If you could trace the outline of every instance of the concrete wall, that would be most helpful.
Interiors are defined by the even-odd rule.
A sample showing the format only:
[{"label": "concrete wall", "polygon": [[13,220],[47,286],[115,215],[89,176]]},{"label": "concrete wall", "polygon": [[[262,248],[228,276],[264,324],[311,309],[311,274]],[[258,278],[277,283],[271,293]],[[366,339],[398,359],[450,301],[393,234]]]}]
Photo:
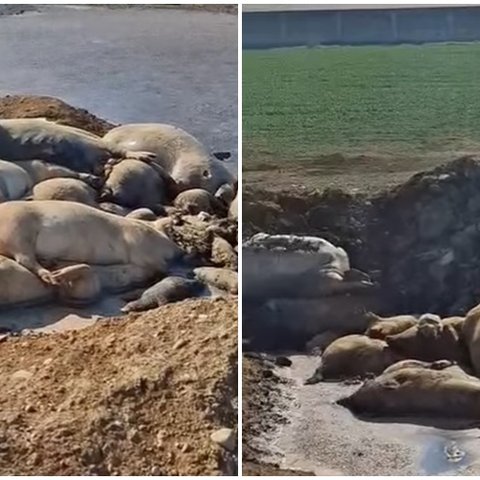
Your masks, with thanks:
[{"label": "concrete wall", "polygon": [[432,8],[412,8],[369,10],[334,10],[247,12],[243,12],[243,48],[271,48],[292,46],[382,44],[458,41],[469,41],[480,40],[480,7]]}]

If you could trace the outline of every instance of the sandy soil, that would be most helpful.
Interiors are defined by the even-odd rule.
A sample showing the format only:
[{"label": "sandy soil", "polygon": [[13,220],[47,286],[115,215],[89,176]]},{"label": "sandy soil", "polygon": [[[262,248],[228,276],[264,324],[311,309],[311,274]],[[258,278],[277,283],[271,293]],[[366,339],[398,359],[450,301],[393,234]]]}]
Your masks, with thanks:
[{"label": "sandy soil", "polygon": [[104,320],[82,330],[38,336],[6,337],[0,344],[1,365],[0,370],[0,475],[210,475],[234,469],[234,458],[210,439],[210,434],[221,427],[236,428],[235,399],[236,391],[237,325],[236,297],[229,300],[192,300],[166,306],[144,314]]}]

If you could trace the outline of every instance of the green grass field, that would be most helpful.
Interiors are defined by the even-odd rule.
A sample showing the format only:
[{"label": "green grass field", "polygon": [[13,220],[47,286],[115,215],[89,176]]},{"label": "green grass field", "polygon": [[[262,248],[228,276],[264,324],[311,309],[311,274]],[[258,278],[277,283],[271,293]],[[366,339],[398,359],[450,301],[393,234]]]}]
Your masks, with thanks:
[{"label": "green grass field", "polygon": [[246,51],[243,55],[243,129],[244,165],[247,170],[259,168],[263,164],[307,161],[312,162],[321,155],[338,152],[355,154],[362,153],[420,155],[424,152],[451,152],[480,149],[480,44],[433,44],[420,46],[336,47],[305,49],[285,49],[266,51]]}]

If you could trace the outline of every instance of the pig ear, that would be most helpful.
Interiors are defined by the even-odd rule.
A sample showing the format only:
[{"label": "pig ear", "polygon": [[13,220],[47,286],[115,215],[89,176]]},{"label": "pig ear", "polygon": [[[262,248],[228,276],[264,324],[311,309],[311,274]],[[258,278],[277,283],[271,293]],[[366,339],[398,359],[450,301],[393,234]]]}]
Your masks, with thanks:
[{"label": "pig ear", "polygon": [[432,369],[437,370],[442,370],[449,367],[456,364],[455,363],[454,361],[446,360],[438,360],[433,362],[432,361],[431,367]]},{"label": "pig ear", "polygon": [[[376,324],[378,322],[373,322],[373,324],[370,324],[365,333],[365,335],[369,336],[371,338],[381,338],[380,333],[381,331]],[[385,344],[384,348],[388,348],[390,346],[386,345]]]},{"label": "pig ear", "polygon": [[393,390],[397,389],[400,385],[400,384],[397,380],[393,379],[387,379],[389,380],[385,381],[382,383],[382,387],[387,390]]},{"label": "pig ear", "polygon": [[317,368],[317,369],[311,377],[306,380],[305,379],[304,385],[309,385],[318,383],[322,381],[323,379],[323,375],[321,371],[321,368]]},{"label": "pig ear", "polygon": [[448,333],[451,337],[458,339],[458,334],[454,327],[451,325],[444,325],[443,327],[443,331]]}]

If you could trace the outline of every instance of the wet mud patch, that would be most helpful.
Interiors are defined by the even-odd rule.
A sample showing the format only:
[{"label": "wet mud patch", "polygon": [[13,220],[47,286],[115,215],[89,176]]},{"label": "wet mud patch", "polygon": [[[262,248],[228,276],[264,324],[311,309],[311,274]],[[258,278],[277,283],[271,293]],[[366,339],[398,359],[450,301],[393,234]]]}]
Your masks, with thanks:
[{"label": "wet mud patch", "polygon": [[49,333],[80,329],[92,325],[98,320],[104,317],[110,317],[122,315],[120,309],[127,303],[119,296],[108,296],[97,302],[88,306],[82,307],[69,307],[51,303],[29,307],[21,307],[10,309],[5,309],[0,312],[0,330],[4,332],[10,332],[15,334],[26,333]]},{"label": "wet mud patch", "polygon": [[243,386],[242,395],[242,447],[243,475],[251,476],[280,475],[284,476],[298,474],[298,472],[280,468],[281,456],[272,459],[271,443],[277,437],[277,430],[288,421],[287,417],[284,413],[293,397],[282,385],[290,383],[288,379],[280,376],[275,372],[274,365],[260,355],[251,355],[245,354],[243,360],[242,382]]},{"label": "wet mud patch", "polygon": [[[133,298],[139,298],[143,292],[161,280],[161,277],[138,288],[132,287],[127,291],[102,295],[98,300],[80,305],[71,305],[59,303],[56,299],[30,306],[4,307],[0,309],[0,333],[4,335],[42,334],[64,332],[82,329],[95,324],[99,320],[113,317],[118,318],[129,318],[121,309]],[[206,284],[197,293],[196,298],[215,299],[221,297],[225,297],[226,293],[212,286]],[[170,269],[169,275],[187,278],[192,276],[192,268],[184,262],[176,262]]]}]

